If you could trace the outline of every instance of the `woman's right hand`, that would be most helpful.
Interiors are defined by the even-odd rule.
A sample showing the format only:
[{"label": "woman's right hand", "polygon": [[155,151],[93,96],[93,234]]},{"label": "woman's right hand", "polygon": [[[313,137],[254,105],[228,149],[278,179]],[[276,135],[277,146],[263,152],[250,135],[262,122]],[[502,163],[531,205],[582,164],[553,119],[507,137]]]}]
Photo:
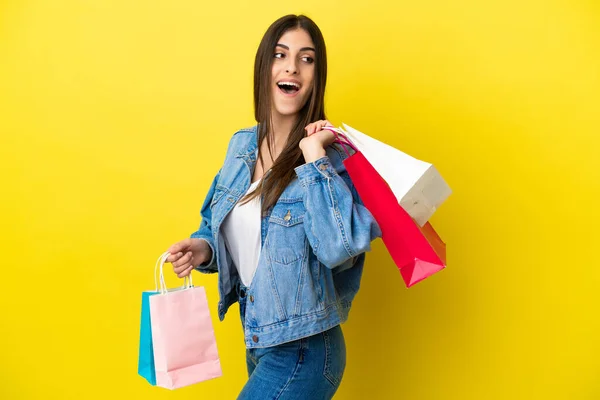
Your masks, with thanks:
[{"label": "woman's right hand", "polygon": [[195,238],[187,238],[172,245],[168,250],[170,254],[166,260],[168,262],[172,264],[174,271],[180,279],[189,275],[195,267],[210,260],[212,257],[212,251],[206,240]]}]

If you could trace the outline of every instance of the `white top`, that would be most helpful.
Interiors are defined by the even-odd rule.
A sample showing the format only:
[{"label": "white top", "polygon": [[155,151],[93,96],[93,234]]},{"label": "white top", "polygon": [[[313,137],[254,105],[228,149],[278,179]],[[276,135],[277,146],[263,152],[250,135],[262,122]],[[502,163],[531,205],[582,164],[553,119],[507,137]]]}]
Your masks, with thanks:
[{"label": "white top", "polygon": [[[222,224],[223,232],[225,243],[232,257],[233,262],[237,269],[242,282],[245,286],[249,286],[252,280],[257,267],[261,248],[261,200],[259,195],[243,205],[239,202],[227,216]],[[258,184],[260,180],[251,184],[246,194],[252,191]]]}]

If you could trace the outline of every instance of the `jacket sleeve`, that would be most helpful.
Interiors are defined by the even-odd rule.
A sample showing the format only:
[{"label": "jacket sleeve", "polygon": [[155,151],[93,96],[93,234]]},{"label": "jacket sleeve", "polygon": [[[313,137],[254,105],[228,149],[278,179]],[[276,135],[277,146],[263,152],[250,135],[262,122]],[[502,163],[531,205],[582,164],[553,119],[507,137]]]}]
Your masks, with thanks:
[{"label": "jacket sleeve", "polygon": [[298,166],[294,169],[304,191],[303,198],[306,211],[304,219],[305,230],[309,242],[319,261],[329,268],[334,268],[342,264],[347,260],[370,250],[372,241],[381,236],[381,229],[370,212],[363,204],[346,171],[342,166],[338,174],[335,170],[328,155],[315,161]]},{"label": "jacket sleeve", "polygon": [[213,238],[212,226],[211,221],[212,214],[210,206],[214,195],[218,179],[221,173],[220,169],[214,178],[201,208],[201,222],[197,231],[193,232],[190,237],[193,238],[198,238],[206,241],[211,249],[212,253],[211,260],[196,267],[195,270],[205,273],[216,273],[218,270],[216,261],[215,244]]}]

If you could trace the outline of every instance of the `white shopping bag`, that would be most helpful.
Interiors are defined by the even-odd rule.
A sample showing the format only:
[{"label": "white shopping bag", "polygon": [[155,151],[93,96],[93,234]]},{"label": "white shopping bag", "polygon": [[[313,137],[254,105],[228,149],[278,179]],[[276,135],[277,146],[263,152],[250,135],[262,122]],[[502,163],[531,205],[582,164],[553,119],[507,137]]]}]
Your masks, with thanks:
[{"label": "white shopping bag", "polygon": [[343,128],[337,130],[348,138],[373,166],[389,185],[400,204],[419,226],[423,227],[426,223],[451,193],[451,189],[434,166],[430,163],[415,158],[393,147],[375,139],[343,123]]}]

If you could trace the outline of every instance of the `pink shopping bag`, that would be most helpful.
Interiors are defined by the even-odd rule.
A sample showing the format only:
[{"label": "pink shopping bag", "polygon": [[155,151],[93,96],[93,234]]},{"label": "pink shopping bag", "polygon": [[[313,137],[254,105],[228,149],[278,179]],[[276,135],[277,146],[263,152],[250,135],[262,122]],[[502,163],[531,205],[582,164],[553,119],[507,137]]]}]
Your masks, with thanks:
[{"label": "pink shopping bag", "polygon": [[160,264],[160,293],[150,297],[150,305],[151,327],[156,377],[156,385],[170,389],[175,389],[222,376],[220,361],[211,317],[204,287],[193,287],[191,276],[185,282],[183,288],[167,290],[163,273],[163,266],[170,253],[163,253]]}]

